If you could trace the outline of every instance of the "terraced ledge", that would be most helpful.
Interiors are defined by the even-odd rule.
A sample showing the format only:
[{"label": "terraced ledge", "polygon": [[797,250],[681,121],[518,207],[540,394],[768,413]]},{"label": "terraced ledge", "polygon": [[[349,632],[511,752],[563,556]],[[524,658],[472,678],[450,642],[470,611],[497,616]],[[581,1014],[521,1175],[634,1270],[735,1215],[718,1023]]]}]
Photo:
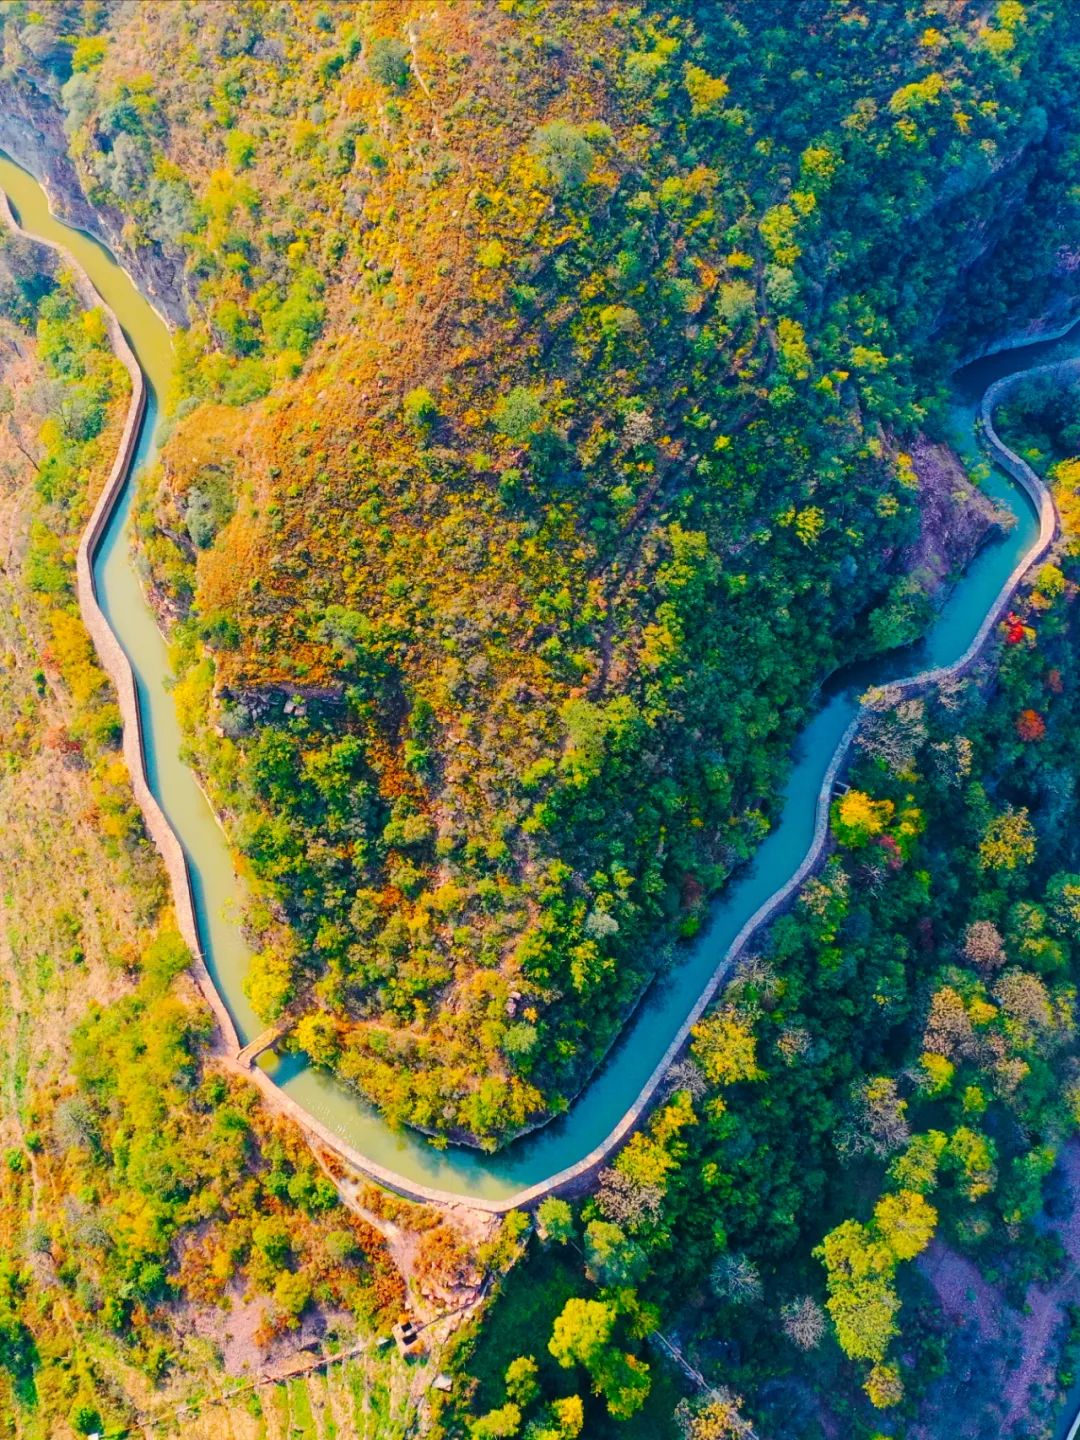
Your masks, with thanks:
[{"label": "terraced ledge", "polygon": [[[452,1207],[468,1207],[494,1213],[533,1206],[549,1194],[583,1189],[642,1120],[695,1025],[736,966],[753,934],[781,911],[818,864],[825,849],[833,787],[848,757],[866,704],[840,739],[818,793],[813,840],[802,862],[744,924],[634,1102],[600,1144],[579,1163],[502,1200],[465,1197],[416,1183],[370,1160],[293,1101],[243,1050],[232,1018],[207,969],[201,945],[187,860],[182,846],[149,786],[142,723],[132,666],[99,606],[93,575],[93,559],[126,483],[146,409],[146,383],[117,319],[73,257],[60,246],[21,230],[0,190],[0,217],[14,232],[61,253],[84,303],[104,312],[114,350],[131,378],[132,396],[114,464],[81,539],[77,554],[77,592],[82,617],[104,666],[115,686],[123,724],[123,753],[146,828],[161,855],[171,883],[178,926],[191,951],[193,975],[217,1022],[212,1052],[229,1069],[255,1084],[271,1109],[292,1119],[313,1142],[361,1173],[410,1199]],[[951,665],[928,670],[889,685],[884,694],[900,699],[964,674],[976,662],[1029,569],[1047,553],[1057,534],[1058,516],[1049,490],[1028,464],[1003,443],[993,425],[993,409],[1010,387],[1026,377],[1080,371],[1079,358],[1019,371],[990,385],[981,402],[980,419],[985,439],[999,462],[1031,498],[1039,517],[1039,535],[1003,585],[966,653]],[[1044,336],[1024,337],[1022,345],[1061,336],[1060,328]]]}]

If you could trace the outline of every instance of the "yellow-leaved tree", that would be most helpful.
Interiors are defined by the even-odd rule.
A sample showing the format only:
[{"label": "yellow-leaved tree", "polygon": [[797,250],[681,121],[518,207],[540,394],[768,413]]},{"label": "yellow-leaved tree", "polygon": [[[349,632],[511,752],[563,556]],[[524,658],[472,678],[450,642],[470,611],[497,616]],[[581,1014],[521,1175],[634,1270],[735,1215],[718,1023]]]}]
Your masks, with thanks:
[{"label": "yellow-leaved tree", "polygon": [[692,1046],[693,1053],[711,1083],[720,1086],[761,1079],[765,1074],[757,1065],[756,1042],[751,1021],[734,1006],[726,1005],[694,1026]]},{"label": "yellow-leaved tree", "polygon": [[868,1225],[849,1219],[828,1233],[814,1253],[825,1265],[829,1297],[827,1304],[841,1349],[852,1358],[872,1362],[864,1388],[875,1407],[884,1408],[898,1403],[903,1393],[898,1370],[886,1362],[887,1347],[898,1332],[899,1299],[894,1286],[894,1272],[899,1261],[914,1259],[930,1242],[937,1222],[937,1212],[918,1190],[902,1189],[880,1198]]},{"label": "yellow-leaved tree", "polygon": [[865,845],[874,837],[884,832],[894,813],[894,804],[888,800],[875,800],[865,792],[850,788],[834,802],[832,809],[832,828],[838,842],[850,848],[858,848]]},{"label": "yellow-leaved tree", "polygon": [[1014,870],[1020,865],[1027,865],[1033,860],[1036,848],[1036,837],[1027,809],[1009,806],[1001,813],[990,820],[985,830],[979,849],[979,864],[984,869]]}]

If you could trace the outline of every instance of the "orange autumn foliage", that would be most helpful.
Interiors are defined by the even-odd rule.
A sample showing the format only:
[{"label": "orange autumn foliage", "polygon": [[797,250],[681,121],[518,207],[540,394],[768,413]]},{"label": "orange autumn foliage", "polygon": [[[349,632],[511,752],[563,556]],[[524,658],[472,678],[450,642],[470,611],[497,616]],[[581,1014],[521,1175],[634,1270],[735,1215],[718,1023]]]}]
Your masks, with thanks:
[{"label": "orange autumn foliage", "polygon": [[1033,709],[1027,708],[1020,713],[1015,723],[1016,732],[1023,741],[1040,741],[1046,734],[1046,724],[1041,715]]}]

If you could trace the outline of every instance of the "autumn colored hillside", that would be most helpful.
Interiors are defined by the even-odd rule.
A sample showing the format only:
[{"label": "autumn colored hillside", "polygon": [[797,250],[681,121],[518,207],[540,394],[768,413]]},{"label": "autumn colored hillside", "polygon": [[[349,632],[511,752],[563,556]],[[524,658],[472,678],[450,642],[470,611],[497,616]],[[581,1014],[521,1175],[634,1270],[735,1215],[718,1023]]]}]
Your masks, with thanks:
[{"label": "autumn colored hillside", "polygon": [[[69,149],[89,202],[118,219],[131,257],[171,267],[186,310],[172,436],[141,501],[141,558],[175,642],[178,706],[251,881],[252,999],[262,1015],[296,1017],[292,1040],[399,1120],[491,1145],[569,1103],[651,977],[699,926],[705,905],[767,832],[791,746],[822,679],[845,660],[912,640],[929,616],[931,581],[968,556],[959,488],[937,533],[920,533],[920,432],[939,434],[947,370],[971,341],[1068,295],[1064,259],[1076,237],[1061,10],[1054,7],[809,3],[784,8],[723,3],[634,8],[554,0],[432,6],[385,0],[368,4],[56,4],[36,18],[16,5],[3,30],[20,95],[63,114]],[[1023,222],[1052,214],[1052,236]]]},{"label": "autumn colored hillside", "polygon": [[[101,312],[85,310],[49,254],[0,232],[0,745],[0,965],[3,1000],[0,1042],[0,1434],[24,1440],[75,1440],[76,1436],[182,1425],[190,1437],[286,1435],[274,1417],[290,1400],[251,1385],[314,1339],[350,1348],[394,1322],[407,1294],[393,1255],[374,1225],[349,1211],[296,1128],[261,1111],[254,1092],[212,1054],[206,1009],[189,975],[190,957],[177,932],[165,873],[144,831],[118,745],[119,711],[78,613],[73,576],[74,545],[114,459],[129,396],[128,377],[111,353]],[[400,1436],[416,1410],[400,1371],[373,1350],[313,1389],[294,1381],[294,1400],[363,1436]]]}]

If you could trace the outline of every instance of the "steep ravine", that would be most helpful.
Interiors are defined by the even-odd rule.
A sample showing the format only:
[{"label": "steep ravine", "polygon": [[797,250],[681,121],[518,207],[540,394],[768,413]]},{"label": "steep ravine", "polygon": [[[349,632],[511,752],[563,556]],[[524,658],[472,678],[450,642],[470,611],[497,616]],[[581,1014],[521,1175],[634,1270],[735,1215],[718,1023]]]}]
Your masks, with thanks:
[{"label": "steep ravine", "polygon": [[191,293],[181,252],[168,253],[158,244],[133,246],[124,234],[124,216],[112,207],[91,205],[81,185],[75,165],[69,157],[62,110],[27,79],[0,79],[0,149],[33,175],[47,191],[54,213],[66,222],[87,232],[120,258],[124,266],[173,328],[188,324]]}]

